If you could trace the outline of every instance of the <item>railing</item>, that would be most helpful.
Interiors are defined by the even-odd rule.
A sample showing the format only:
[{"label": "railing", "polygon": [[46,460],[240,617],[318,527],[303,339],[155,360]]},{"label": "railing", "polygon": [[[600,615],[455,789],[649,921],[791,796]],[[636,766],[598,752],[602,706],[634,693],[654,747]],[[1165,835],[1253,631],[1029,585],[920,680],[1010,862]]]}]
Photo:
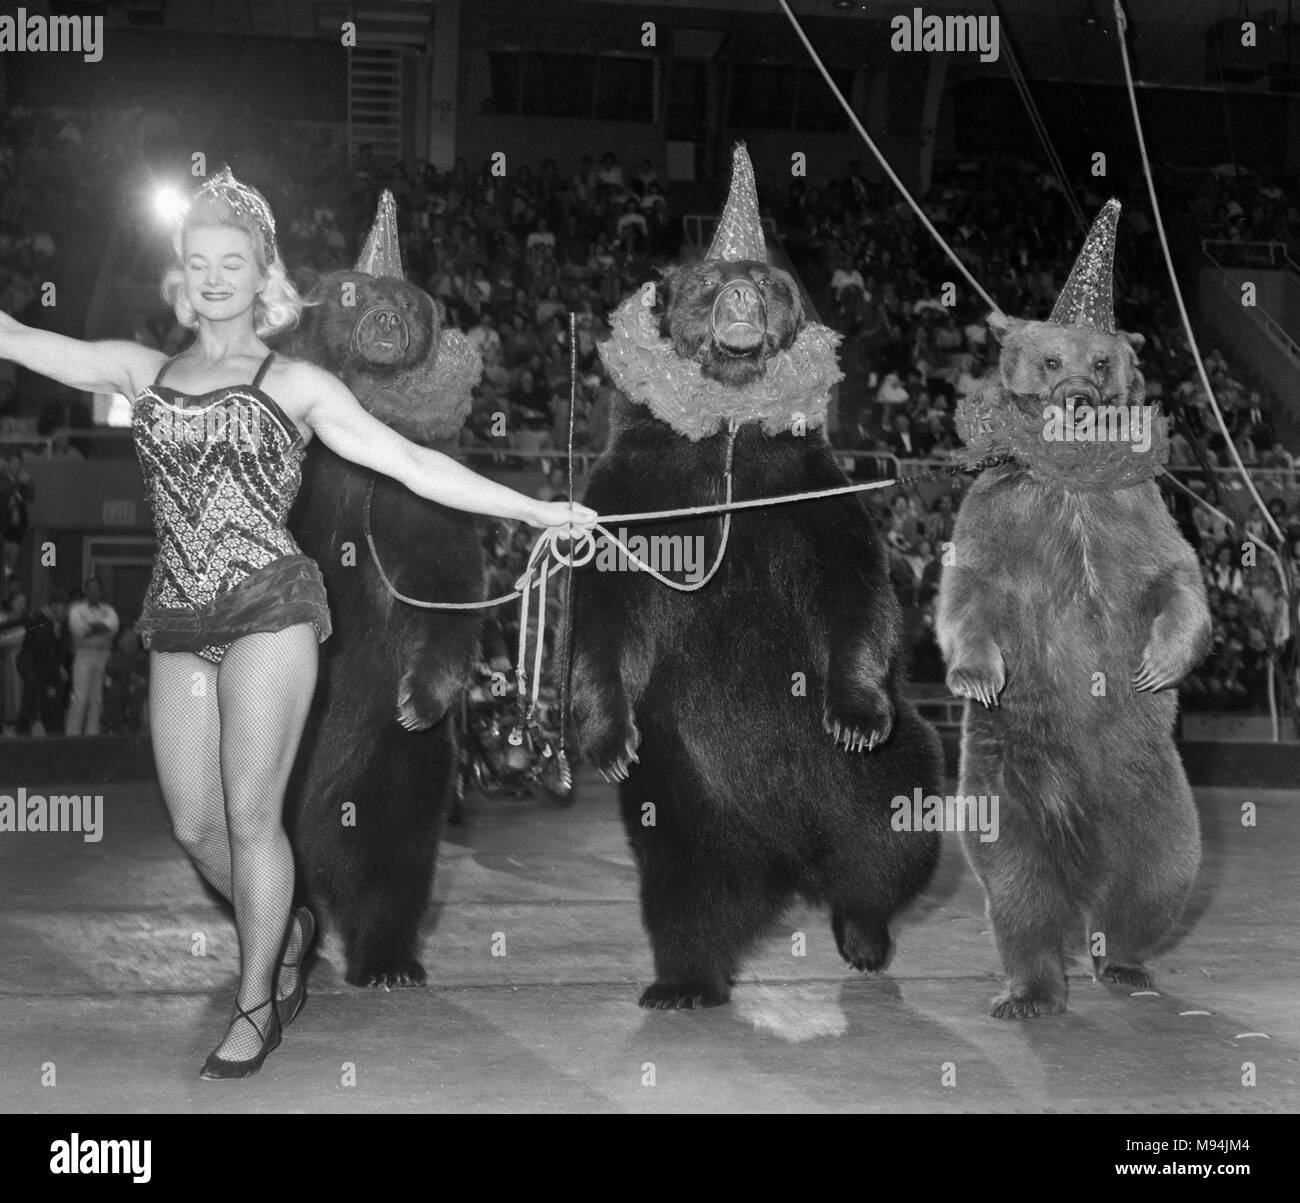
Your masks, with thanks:
[{"label": "railing", "polygon": [[[127,458],[133,455],[130,429],[122,427],[61,428],[44,435],[0,429],[0,451],[10,446],[24,450],[39,449],[38,455],[48,459],[53,442],[62,437],[73,443],[84,442],[110,444],[113,458]],[[916,476],[951,468],[951,461],[940,459],[902,459],[891,453],[832,447],[832,453],[841,469],[855,477],[861,464],[875,464],[875,471],[861,474],[863,479],[888,480]],[[468,445],[458,449],[461,456],[473,466],[485,468],[508,468],[521,462],[542,472],[566,461],[564,449],[539,450],[519,448]],[[1258,483],[1286,492],[1296,491],[1300,486],[1300,467],[1299,463],[1295,469],[1251,467],[1252,478]],[[601,453],[597,451],[578,450],[574,456],[576,474],[584,476]],[[1240,474],[1234,467],[1216,467],[1211,470],[1216,477],[1231,486],[1240,481]],[[1204,477],[1205,471],[1196,465],[1169,466],[1168,472],[1181,477]]]},{"label": "railing", "polygon": [[1204,254],[1219,266],[1243,268],[1248,267],[1261,267],[1281,270],[1289,264],[1292,270],[1300,272],[1300,268],[1290,259],[1287,244],[1280,242],[1238,242],[1226,239],[1203,238],[1201,243]]}]

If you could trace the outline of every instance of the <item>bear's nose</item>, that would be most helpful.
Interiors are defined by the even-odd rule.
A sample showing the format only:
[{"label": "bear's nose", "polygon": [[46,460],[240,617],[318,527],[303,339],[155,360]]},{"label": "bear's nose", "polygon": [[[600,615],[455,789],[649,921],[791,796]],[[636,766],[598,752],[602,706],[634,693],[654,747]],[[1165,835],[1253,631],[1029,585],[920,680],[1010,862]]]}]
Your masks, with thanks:
[{"label": "bear's nose", "polygon": [[715,314],[723,322],[741,322],[753,325],[761,324],[764,311],[763,301],[760,293],[752,283],[742,280],[737,280],[729,283],[721,290],[715,303]]},{"label": "bear's nose", "polygon": [[1052,389],[1052,401],[1067,412],[1072,412],[1078,406],[1086,404],[1095,408],[1100,404],[1102,393],[1100,386],[1093,378],[1083,375],[1070,375],[1057,382]]}]

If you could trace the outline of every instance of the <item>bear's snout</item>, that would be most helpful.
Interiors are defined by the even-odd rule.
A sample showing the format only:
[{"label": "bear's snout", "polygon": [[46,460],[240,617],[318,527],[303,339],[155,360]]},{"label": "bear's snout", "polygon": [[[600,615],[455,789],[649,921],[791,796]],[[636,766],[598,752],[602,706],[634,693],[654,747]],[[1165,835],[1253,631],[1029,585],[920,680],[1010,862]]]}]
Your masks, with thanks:
[{"label": "bear's snout", "polygon": [[398,362],[405,357],[410,341],[410,333],[404,318],[392,305],[378,305],[367,309],[358,319],[354,328],[353,337],[354,350],[369,362],[379,364],[390,364]]},{"label": "bear's snout", "polygon": [[1092,377],[1077,374],[1064,377],[1051,388],[1051,403],[1062,411],[1068,419],[1077,425],[1083,418],[1078,408],[1089,405],[1094,411],[1102,405],[1102,388]]},{"label": "bear's snout", "polygon": [[714,301],[712,313],[712,332],[716,342],[727,350],[747,352],[761,344],[766,334],[766,305],[757,287],[749,280],[737,279],[723,285]]}]

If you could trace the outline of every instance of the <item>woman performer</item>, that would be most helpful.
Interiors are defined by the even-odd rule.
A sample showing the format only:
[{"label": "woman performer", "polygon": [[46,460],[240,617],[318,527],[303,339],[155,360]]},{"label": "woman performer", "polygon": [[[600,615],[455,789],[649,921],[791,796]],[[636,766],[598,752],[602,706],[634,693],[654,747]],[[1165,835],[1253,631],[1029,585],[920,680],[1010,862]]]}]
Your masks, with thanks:
[{"label": "woman performer", "polygon": [[[233,904],[242,965],[233,1019],[200,1073],[206,1079],[240,1078],[255,1073],[303,1005],[300,966],[315,929],[309,910],[290,913],[295,863],[282,823],[283,794],[308,713],[317,674],[317,643],[331,632],[320,570],[297,547],[284,522],[299,487],[305,447],[314,434],[342,457],[391,476],[416,493],[450,507],[552,527],[569,522],[569,506],[533,500],[405,439],[367,412],[337,378],[316,366],[275,357],[261,340],[295,325],[303,307],[279,256],[272,213],[261,193],[238,182],[226,168],[199,190],[174,237],[175,262],[164,277],[163,292],[182,324],[198,332],[190,347],[174,357],[125,340],[90,343],[31,329],[0,313],[0,356],[77,389],[133,397],[133,435],[154,518],[159,549],[139,629],[151,648],[151,728],[158,774],[175,835],[208,882]],[[596,514],[575,504],[574,525],[587,528]]]}]

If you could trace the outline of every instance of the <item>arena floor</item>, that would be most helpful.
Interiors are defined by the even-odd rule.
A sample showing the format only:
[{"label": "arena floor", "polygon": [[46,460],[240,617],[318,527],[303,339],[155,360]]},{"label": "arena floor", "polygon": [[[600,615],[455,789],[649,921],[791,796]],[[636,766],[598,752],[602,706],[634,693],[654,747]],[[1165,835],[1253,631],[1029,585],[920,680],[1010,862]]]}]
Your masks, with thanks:
[{"label": "arena floor", "polygon": [[[0,1109],[10,1112],[805,1111],[1290,1111],[1300,1106],[1300,947],[1300,798],[1293,792],[1200,791],[1206,851],[1198,888],[1176,945],[1153,962],[1159,994],[1135,997],[1095,983],[1078,967],[1066,1016],[1019,1024],[989,1018],[999,972],[980,893],[952,836],[936,883],[895,929],[898,952],[887,976],[863,979],[840,962],[824,912],[796,909],[750,963],[729,1007],[704,1012],[648,1013],[634,1004],[652,971],[636,903],[636,882],[609,786],[584,774],[573,810],[544,810],[532,801],[467,800],[467,823],[445,841],[424,946],[432,987],[387,993],[359,991],[342,983],[336,946],[325,940],[306,1009],[257,1077],[242,1082],[202,1083],[196,1073],[228,1015],[238,957],[233,927],[170,838],[156,786],[105,786],[105,838],[88,844],[78,834],[5,834],[0,841],[6,903],[0,929]],[[1241,826],[1241,804],[1258,803],[1258,826]],[[795,931],[806,932],[806,957],[791,955]],[[207,933],[206,957],[193,956],[194,932]],[[493,956],[494,933],[505,933],[505,956]],[[1246,1062],[1255,1065],[1256,1085],[1243,1086]]]}]

